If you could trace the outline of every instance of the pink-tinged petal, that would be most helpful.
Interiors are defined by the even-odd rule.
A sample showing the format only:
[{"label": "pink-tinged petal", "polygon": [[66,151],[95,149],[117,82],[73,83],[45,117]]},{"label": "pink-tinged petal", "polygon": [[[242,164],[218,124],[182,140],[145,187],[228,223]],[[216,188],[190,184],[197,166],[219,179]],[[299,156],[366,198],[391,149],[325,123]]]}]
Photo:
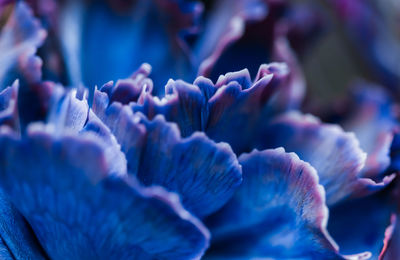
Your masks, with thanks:
[{"label": "pink-tinged petal", "polygon": [[1,181],[2,186],[17,208],[26,218],[49,257],[57,259],[63,258],[78,259],[112,258],[119,259],[133,258],[142,259],[164,258],[169,259],[199,259],[208,245],[209,233],[202,223],[182,207],[176,194],[170,193],[159,187],[143,188],[133,178],[123,177],[111,173],[102,147],[97,138],[88,133],[84,135],[59,135],[52,132],[51,128],[40,125],[31,125],[27,131],[27,135],[21,139],[13,135],[2,133],[0,137],[1,149],[0,153]]},{"label": "pink-tinged petal", "polygon": [[353,95],[354,105],[349,108],[350,114],[342,124],[345,130],[354,132],[360,142],[360,146],[367,154],[367,160],[362,175],[366,177],[377,179],[390,164],[390,149],[392,142],[394,133],[398,125],[396,118],[397,116],[394,104],[387,92],[381,87],[365,83],[359,83]]},{"label": "pink-tinged petal", "polygon": [[[344,259],[338,252],[338,247],[327,232],[326,228],[328,217],[328,210],[325,204],[325,197],[324,188],[318,184],[318,175],[314,168],[293,153],[287,153],[281,148],[261,151],[255,150],[249,154],[244,154],[239,157],[239,161],[243,168],[243,182],[236,192],[233,198],[219,211],[206,220],[212,234],[212,246],[206,254],[222,258],[259,257],[267,257],[283,259],[292,258],[335,259]],[[359,259],[367,259],[369,252],[358,255]]]},{"label": "pink-tinged petal", "polygon": [[372,179],[362,178],[361,173],[366,161],[366,153],[360,148],[358,140],[353,133],[346,133],[337,125],[324,124],[318,119],[310,115],[303,115],[296,112],[292,112],[281,116],[273,120],[268,126],[264,128],[258,142],[259,148],[274,148],[282,146],[288,151],[297,153],[301,159],[310,163],[317,170],[321,184],[325,187],[327,195],[327,204],[332,205],[347,198],[364,196],[382,189],[390,183],[394,176],[387,177],[382,183],[375,183]]},{"label": "pink-tinged petal", "polygon": [[103,120],[111,129],[126,156],[128,163],[128,171],[139,179],[145,186],[157,185],[164,186],[167,190],[175,192],[181,195],[183,205],[197,216],[206,216],[220,208],[231,196],[241,182],[241,170],[236,157],[228,144],[212,142],[205,134],[197,132],[186,138],[182,138],[176,124],[166,122],[164,118],[160,115],[149,121],[141,112],[134,114],[129,106],[124,106],[114,102],[105,112]]},{"label": "pink-tinged petal", "polygon": [[41,26],[38,20],[34,18],[32,12],[24,2],[18,2],[15,6],[13,11],[6,24],[2,29],[0,33],[0,89],[4,88],[7,84],[11,84],[15,80],[15,76],[21,73],[28,79],[31,81],[36,81],[41,78],[41,70],[40,72],[41,61],[38,57],[34,56],[38,47],[42,44],[46,36],[46,31]]},{"label": "pink-tinged petal", "polygon": [[382,251],[379,257],[379,260],[392,260],[399,259],[400,255],[400,235],[399,214],[395,214],[397,215],[393,215],[391,224],[386,231],[385,236],[385,246]]},{"label": "pink-tinged petal", "polygon": [[[400,257],[400,252],[396,252],[395,245],[400,243],[400,239],[398,234],[394,233],[395,231],[398,232],[398,216],[394,214],[393,214],[391,218],[391,222],[390,224],[385,231],[384,244],[384,245],[379,256],[379,260],[381,260],[388,259],[386,260],[395,259],[399,257]],[[396,229],[397,226],[397,231]]]}]

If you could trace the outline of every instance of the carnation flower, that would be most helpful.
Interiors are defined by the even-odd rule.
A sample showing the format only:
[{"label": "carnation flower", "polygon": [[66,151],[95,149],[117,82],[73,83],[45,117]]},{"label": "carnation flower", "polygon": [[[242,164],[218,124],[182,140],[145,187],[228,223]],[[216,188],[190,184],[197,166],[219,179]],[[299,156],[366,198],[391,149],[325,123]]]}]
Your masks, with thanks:
[{"label": "carnation flower", "polygon": [[377,35],[363,35],[368,29],[382,26],[378,19],[367,20],[375,9],[363,2],[327,1],[328,7],[342,17],[349,32],[354,32],[354,44],[358,44],[363,36],[373,41],[360,51],[371,55],[367,64],[377,71],[376,80],[389,87],[358,80],[335,105],[316,107],[305,90],[310,74],[304,73],[307,54],[312,52],[327,26],[323,7],[309,4],[296,4],[278,0],[247,0],[206,2],[167,0],[141,1],[0,1],[0,238],[0,256],[5,259],[356,259],[397,259],[399,255],[398,162],[399,141],[396,99],[398,76],[380,48],[391,34],[387,31]]}]

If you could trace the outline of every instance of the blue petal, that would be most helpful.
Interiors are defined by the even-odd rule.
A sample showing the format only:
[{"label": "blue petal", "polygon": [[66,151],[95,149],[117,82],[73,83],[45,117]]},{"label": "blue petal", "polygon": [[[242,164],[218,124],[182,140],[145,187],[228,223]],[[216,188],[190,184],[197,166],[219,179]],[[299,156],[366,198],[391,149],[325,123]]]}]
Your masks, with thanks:
[{"label": "blue petal", "polygon": [[207,247],[209,234],[206,228],[195,218],[183,209],[176,194],[169,193],[158,187],[142,188],[133,179],[110,175],[104,152],[93,136],[89,132],[86,136],[66,135],[55,138],[48,128],[38,125],[32,125],[27,132],[27,137],[21,140],[9,134],[1,134],[0,143],[3,148],[0,152],[2,186],[32,227],[40,242],[50,257],[56,259],[92,259],[96,258],[117,259],[135,258],[142,259],[164,258],[177,259],[199,258]]},{"label": "blue petal", "polygon": [[116,138],[112,134],[108,127],[90,110],[88,121],[85,126],[82,130],[81,133],[91,132],[98,136],[100,141],[103,145],[105,156],[110,167],[110,172],[114,174],[125,175],[127,172],[127,161],[122,151],[120,146],[117,142]]},{"label": "blue petal", "polygon": [[381,189],[385,187],[395,176],[390,176],[381,183],[375,183],[372,179],[362,178],[360,173],[365,164],[366,154],[360,149],[358,141],[353,133],[346,133],[338,126],[321,123],[318,119],[309,115],[303,115],[293,112],[281,116],[273,120],[269,126],[264,129],[258,143],[259,148],[274,148],[282,146],[289,151],[298,154],[301,159],[310,163],[317,170],[321,184],[325,187],[327,195],[327,204],[331,205],[351,196],[363,196]]},{"label": "blue petal", "polygon": [[5,259],[46,259],[45,255],[42,250],[36,238],[32,232],[31,229],[22,216],[10,202],[8,198],[1,189],[0,192],[0,241],[0,258],[4,259],[3,257],[10,257]]},{"label": "blue petal", "polygon": [[156,116],[153,120],[149,120],[140,113],[133,114],[132,110],[128,107],[114,103],[107,109],[105,121],[113,132],[127,157],[129,172],[133,174],[146,186],[159,185],[164,187],[181,195],[183,206],[198,216],[205,216],[215,211],[223,205],[232,195],[237,186],[241,183],[241,171],[236,158],[229,145],[221,143],[217,144],[210,140],[202,133],[196,133],[186,138],[181,138],[180,133],[175,124],[167,123],[162,116]]},{"label": "blue petal", "polygon": [[17,107],[17,102],[18,88],[19,86],[18,81],[15,81],[12,86],[8,87],[2,91],[0,93],[0,126],[5,125],[7,125],[15,130],[19,130],[19,125]]},{"label": "blue petal", "polygon": [[372,259],[377,259],[384,244],[385,228],[390,225],[391,214],[393,209],[389,204],[386,193],[379,193],[368,197],[345,202],[330,209],[330,216],[328,225],[328,229],[333,237],[340,247],[342,253],[351,253],[355,251],[364,251],[369,250],[372,254]]},{"label": "blue petal", "polygon": [[[13,12],[6,24],[2,29],[0,33],[0,89],[2,89],[9,85],[15,80],[17,75],[22,72],[24,76],[33,81],[38,80],[41,76],[40,68],[41,62],[34,54],[36,50],[42,43],[46,37],[46,33],[40,25],[38,20],[33,17],[32,12],[24,2],[18,1],[14,8]],[[19,70],[17,74],[15,70]]]},{"label": "blue petal", "polygon": [[58,100],[53,100],[57,98],[52,97],[52,107],[47,122],[54,124],[58,131],[68,131],[77,132],[81,131],[85,124],[88,118],[89,110],[89,106],[87,100],[87,93],[86,89],[73,89],[64,93],[62,98],[58,98]]},{"label": "blue petal", "polygon": [[[162,90],[161,88],[170,77],[193,78],[196,72],[187,53],[187,47],[182,39],[182,35],[192,30],[201,9],[199,5],[183,1],[142,1],[126,6],[123,10],[117,10],[111,2],[99,1],[81,5],[75,9],[71,8],[70,12],[64,15],[74,18],[75,16],[81,24],[75,32],[79,36],[78,43],[79,48],[74,47],[74,42],[68,44],[65,48],[70,51],[65,53],[67,61],[70,53],[79,50],[74,57],[81,55],[79,60],[82,74],[82,81],[91,88],[95,85],[99,85],[110,80],[116,80],[120,78],[125,78],[137,67],[144,62],[150,62],[153,66],[153,79],[156,83],[154,91],[157,95]],[[68,42],[68,38],[64,37],[63,41]]]},{"label": "blue petal", "polygon": [[294,153],[285,153],[283,148],[273,150],[257,151],[240,156],[239,161],[243,168],[243,184],[239,187],[234,196],[221,210],[207,219],[207,223],[211,230],[213,239],[209,254],[223,258],[234,257],[269,257],[283,259],[302,257],[307,257],[318,259],[340,259],[337,247],[330,237],[326,230],[328,215],[328,210],[325,204],[324,188],[318,184],[318,176],[314,168],[302,161]]},{"label": "blue petal", "polygon": [[395,128],[398,124],[397,122],[393,103],[389,95],[380,87],[365,83],[360,83],[355,91],[354,95],[355,104],[350,111],[352,111],[350,116],[343,123],[344,130],[354,132],[360,142],[360,146],[367,154],[366,164],[363,170],[363,176],[377,178],[390,165],[390,146],[392,142]]},{"label": "blue petal", "polygon": [[[207,100],[205,94],[200,87],[178,80],[177,81],[169,80],[165,88],[166,95],[161,100],[147,92],[141,96],[142,99],[140,103],[136,103],[132,104],[133,111],[144,113],[149,119],[153,118],[158,114],[163,114],[167,121],[172,121],[177,123],[183,136],[185,137],[190,135],[196,131],[201,131],[205,129],[207,122],[209,110],[207,104]],[[214,89],[213,86],[206,89],[206,91]]]}]

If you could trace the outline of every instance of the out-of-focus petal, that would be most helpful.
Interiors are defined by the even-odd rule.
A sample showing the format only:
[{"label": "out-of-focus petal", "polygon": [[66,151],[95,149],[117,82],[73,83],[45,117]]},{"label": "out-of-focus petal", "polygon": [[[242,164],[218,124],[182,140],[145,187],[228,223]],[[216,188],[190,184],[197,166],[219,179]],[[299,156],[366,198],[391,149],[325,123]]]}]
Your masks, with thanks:
[{"label": "out-of-focus petal", "polygon": [[6,134],[1,135],[0,142],[3,148],[0,152],[2,186],[32,227],[44,249],[51,258],[72,258],[76,259],[109,258],[116,258],[120,259],[136,257],[143,259],[164,258],[183,259],[200,257],[207,246],[209,234],[206,228],[195,218],[182,207],[177,196],[158,187],[142,188],[133,179],[119,177],[114,174],[110,174],[104,153],[96,138],[88,134],[84,136],[64,135],[56,138],[49,129],[39,125],[31,125],[27,132],[27,137],[22,139]]},{"label": "out-of-focus petal", "polygon": [[385,242],[385,246],[382,251],[379,257],[379,260],[390,260],[399,259],[400,255],[400,239],[399,214],[397,214],[392,216],[392,221],[391,225],[389,225],[386,231]]},{"label": "out-of-focus petal", "polygon": [[[82,72],[83,82],[91,88],[95,85],[99,85],[110,80],[116,80],[120,78],[125,78],[137,67],[144,62],[149,62],[153,67],[153,79],[155,83],[154,93],[158,95],[169,78],[174,77],[189,79],[194,78],[195,72],[182,36],[192,30],[202,7],[195,2],[163,0],[155,1],[139,0],[121,10],[115,10],[112,1],[99,1],[91,2],[85,5],[81,3],[82,13],[80,19],[82,23],[77,33],[81,33],[79,53]],[[69,15],[75,16],[77,12],[71,11]]]},{"label": "out-of-focus petal", "polygon": [[6,88],[2,91],[0,93],[0,126],[5,125],[6,125],[18,131],[19,127],[18,115],[17,106],[17,98],[19,85],[17,80],[12,85],[12,86]]},{"label": "out-of-focus petal", "polygon": [[368,1],[358,0],[351,1],[341,0],[327,0],[333,6],[340,20],[344,25],[347,30],[347,34],[354,44],[354,50],[358,50],[369,69],[369,73],[373,74],[379,78],[383,85],[390,87],[398,96],[400,77],[400,70],[398,69],[400,65],[400,46],[394,35],[390,29],[388,29],[379,13],[371,7],[373,4]]},{"label": "out-of-focus petal", "polygon": [[0,89],[4,88],[15,80],[16,73],[14,71],[18,65],[24,74],[26,73],[25,77],[35,80],[41,77],[41,73],[38,69],[41,65],[41,60],[34,56],[36,50],[43,42],[46,36],[46,31],[41,26],[38,20],[34,18],[32,12],[27,5],[23,1],[19,1],[15,6],[12,14],[9,18],[6,25],[2,29],[0,33]]},{"label": "out-of-focus petal", "polygon": [[214,65],[228,46],[243,36],[245,30],[245,26],[247,22],[255,21],[263,19],[266,15],[268,10],[266,1],[260,0],[240,0],[236,1],[224,0],[218,0],[220,1],[215,1],[213,9],[207,20],[204,31],[200,36],[198,41],[195,46],[194,50],[195,62],[199,68],[198,74],[208,76],[210,73]]},{"label": "out-of-focus petal", "polygon": [[363,170],[363,176],[367,177],[376,178],[390,165],[390,149],[396,127],[398,127],[394,106],[390,96],[383,89],[376,86],[369,86],[362,82],[354,92],[354,104],[349,111],[351,111],[350,114],[342,124],[345,130],[354,132],[360,142],[360,146],[367,154],[366,164]]},{"label": "out-of-focus petal", "polygon": [[328,229],[330,233],[340,247],[342,253],[347,254],[354,252],[370,251],[372,254],[372,259],[377,259],[384,245],[385,233],[386,228],[391,224],[391,215],[393,211],[393,207],[389,203],[387,196],[387,192],[384,191],[368,197],[345,202],[339,205],[330,208],[330,216],[328,224]]},{"label": "out-of-focus petal", "polygon": [[362,178],[361,173],[366,161],[366,155],[359,146],[359,142],[353,133],[345,133],[339,126],[321,123],[317,118],[310,115],[303,115],[296,112],[292,112],[281,116],[273,120],[269,126],[263,130],[258,142],[259,148],[274,148],[282,146],[288,151],[297,153],[301,159],[310,163],[317,171],[320,178],[320,183],[326,188],[327,204],[331,205],[336,203],[351,196],[364,196],[369,193],[372,193],[385,187],[395,176],[390,176],[381,183],[375,183],[372,179]]},{"label": "out-of-focus petal", "polygon": [[4,259],[3,257],[10,257],[5,259],[47,259],[31,229],[22,216],[12,204],[2,190],[0,190],[0,236],[1,240],[0,251],[0,258]]},{"label": "out-of-focus petal", "polygon": [[[257,151],[240,156],[239,161],[243,168],[243,183],[229,202],[218,212],[206,219],[212,233],[213,243],[208,254],[222,257],[259,257],[286,258],[306,257],[318,259],[342,259],[338,252],[338,248],[326,230],[326,226],[328,218],[328,210],[325,204],[325,196],[323,187],[318,184],[318,176],[314,168],[302,161],[293,153],[285,153],[283,148],[273,150]],[[364,259],[368,257],[369,253],[362,253],[358,259]]]},{"label": "out-of-focus petal", "polygon": [[122,151],[126,154],[129,172],[133,174],[146,186],[159,185],[169,190],[180,194],[182,198],[182,204],[191,212],[198,216],[206,216],[220,208],[231,196],[241,181],[241,170],[236,158],[229,145],[221,143],[214,143],[202,133],[196,133],[186,138],[181,138],[179,130],[175,124],[166,122],[162,116],[156,116],[153,120],[149,120],[140,113],[133,114],[130,107],[114,103],[106,111],[106,116],[105,120],[121,145]]}]

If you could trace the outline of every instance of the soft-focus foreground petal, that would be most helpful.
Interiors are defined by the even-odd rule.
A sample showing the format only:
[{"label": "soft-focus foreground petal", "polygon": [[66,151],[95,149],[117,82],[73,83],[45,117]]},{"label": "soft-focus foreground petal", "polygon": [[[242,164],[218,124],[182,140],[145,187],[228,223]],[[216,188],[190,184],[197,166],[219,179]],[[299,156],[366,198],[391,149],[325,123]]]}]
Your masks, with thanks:
[{"label": "soft-focus foreground petal", "polygon": [[12,204],[2,190],[0,190],[0,259],[46,259],[45,255],[31,229],[22,216]]},{"label": "soft-focus foreground petal", "polygon": [[358,141],[353,133],[345,133],[339,126],[321,123],[317,118],[310,115],[303,115],[296,112],[292,112],[274,119],[263,131],[258,143],[260,149],[281,147],[282,145],[288,152],[295,152],[301,159],[310,163],[317,171],[320,178],[320,183],[326,188],[327,204],[331,205],[352,196],[359,197],[372,193],[385,187],[394,177],[394,175],[387,177],[380,183],[376,183],[372,180],[367,178],[363,178],[360,173],[364,166],[366,158],[366,154],[360,149]]},{"label": "soft-focus foreground petal", "polygon": [[48,255],[56,259],[91,259],[95,258],[106,259],[112,258],[121,259],[131,258],[146,259],[178,259],[199,258],[207,247],[209,234],[207,230],[202,224],[182,207],[177,196],[158,187],[142,188],[133,179],[110,174],[103,150],[98,139],[89,134],[80,136],[66,134],[56,138],[48,128],[38,125],[31,125],[27,132],[27,136],[21,139],[4,132],[0,138],[1,148],[0,152],[1,184],[17,208],[26,218]]},{"label": "soft-focus foreground petal", "polygon": [[205,216],[217,210],[230,198],[237,187],[241,182],[241,169],[233,152],[228,144],[214,142],[201,133],[196,133],[186,138],[181,138],[179,130],[175,124],[166,122],[161,115],[157,116],[152,120],[148,120],[143,114],[139,113],[134,114],[130,107],[114,103],[99,116],[108,125],[115,136],[127,158],[129,172],[133,174],[146,186],[159,185],[171,191],[176,192],[181,195],[183,205],[191,212],[198,216]]},{"label": "soft-focus foreground petal", "polygon": [[[285,153],[283,148],[273,150],[257,151],[240,156],[239,161],[243,168],[243,183],[236,192],[233,198],[219,211],[206,220],[212,234],[212,245],[207,255],[218,258],[231,257],[235,258],[267,257],[283,259],[301,257],[313,259],[344,259],[338,254],[338,249],[326,230],[326,226],[328,218],[328,210],[325,204],[325,196],[323,187],[318,184],[318,176],[314,168],[302,161],[293,153]],[[369,253],[364,253],[354,259],[368,259]]]},{"label": "soft-focus foreground petal", "polygon": [[4,89],[8,85],[9,85],[16,79],[11,76],[15,76],[15,67],[18,66],[23,69],[27,77],[37,77],[36,72],[38,71],[32,66],[39,67],[41,62],[34,54],[36,50],[43,42],[46,36],[46,32],[40,25],[39,21],[33,17],[32,12],[26,4],[22,1],[18,1],[15,6],[13,11],[6,24],[0,32],[0,89]]},{"label": "soft-focus foreground petal", "polygon": [[359,83],[353,94],[353,106],[349,109],[349,113],[342,123],[344,130],[354,132],[360,143],[360,147],[367,153],[367,157],[366,164],[363,170],[363,176],[377,179],[390,164],[390,149],[392,142],[394,133],[398,125],[396,118],[397,114],[395,109],[394,104],[389,95],[382,87],[370,85],[366,83]]}]

